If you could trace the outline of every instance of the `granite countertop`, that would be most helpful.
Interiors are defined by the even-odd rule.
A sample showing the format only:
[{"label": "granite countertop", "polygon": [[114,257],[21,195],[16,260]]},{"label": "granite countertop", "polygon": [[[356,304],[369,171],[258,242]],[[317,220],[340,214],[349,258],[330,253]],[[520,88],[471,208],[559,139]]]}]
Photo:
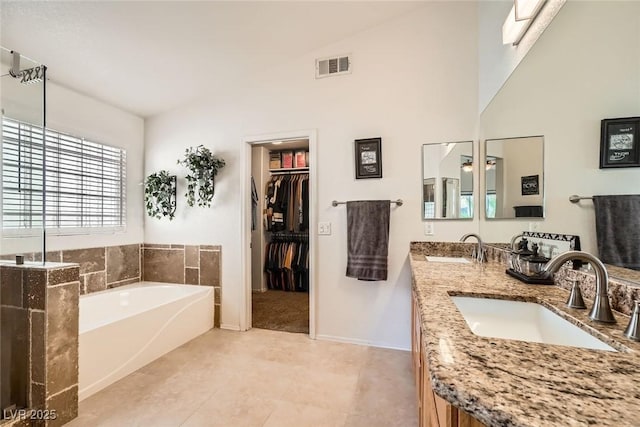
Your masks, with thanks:
[{"label": "granite countertop", "polygon": [[[588,320],[588,310],[573,310],[564,306],[569,292],[556,286],[526,285],[506,275],[504,265],[494,262],[481,265],[428,262],[422,253],[411,252],[410,257],[414,288],[420,309],[425,352],[433,388],[438,395],[467,412],[488,426],[640,426],[640,344],[629,340],[622,334],[630,317],[616,312],[617,325],[604,325]],[[449,295],[468,295],[537,302],[542,304],[596,336],[620,352],[611,352],[477,336],[473,334]],[[589,308],[592,301],[586,301]]]}]

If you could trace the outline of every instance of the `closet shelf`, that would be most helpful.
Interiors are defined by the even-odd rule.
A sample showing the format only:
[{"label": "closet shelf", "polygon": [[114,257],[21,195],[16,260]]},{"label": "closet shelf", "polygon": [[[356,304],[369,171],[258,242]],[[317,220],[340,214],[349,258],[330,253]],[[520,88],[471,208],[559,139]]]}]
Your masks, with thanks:
[{"label": "closet shelf", "polygon": [[270,169],[269,172],[273,174],[276,173],[298,172],[307,172],[309,171],[309,167],[304,167],[300,168],[288,168]]}]

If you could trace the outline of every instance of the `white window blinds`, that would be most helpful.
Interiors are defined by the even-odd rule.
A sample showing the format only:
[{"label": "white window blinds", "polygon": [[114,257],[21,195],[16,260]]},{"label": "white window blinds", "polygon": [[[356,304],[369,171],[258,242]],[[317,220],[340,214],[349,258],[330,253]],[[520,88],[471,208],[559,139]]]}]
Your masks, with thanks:
[{"label": "white window blinds", "polygon": [[46,167],[46,229],[60,230],[108,228],[124,228],[126,221],[126,150],[97,143],[46,128],[45,139],[41,127],[3,117],[2,122],[2,230],[42,228],[43,177],[43,164],[42,147],[44,142],[46,149],[45,161]]}]

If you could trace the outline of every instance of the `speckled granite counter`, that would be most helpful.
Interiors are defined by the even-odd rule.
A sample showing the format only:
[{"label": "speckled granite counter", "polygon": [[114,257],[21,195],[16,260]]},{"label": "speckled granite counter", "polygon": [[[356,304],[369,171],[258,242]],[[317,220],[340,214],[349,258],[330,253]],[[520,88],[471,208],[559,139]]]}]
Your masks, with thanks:
[{"label": "speckled granite counter", "polygon": [[[437,394],[489,426],[640,426],[640,345],[625,338],[622,333],[629,319],[626,315],[615,313],[618,323],[612,326],[589,321],[587,310],[574,310],[564,307],[569,292],[556,286],[526,285],[506,275],[502,264],[493,262],[483,265],[427,262],[423,253],[413,251],[410,255],[414,289],[419,303],[426,356],[433,388]],[[449,296],[460,294],[536,302],[541,303],[567,319],[583,328],[620,351],[617,353],[476,336],[471,331]]]}]

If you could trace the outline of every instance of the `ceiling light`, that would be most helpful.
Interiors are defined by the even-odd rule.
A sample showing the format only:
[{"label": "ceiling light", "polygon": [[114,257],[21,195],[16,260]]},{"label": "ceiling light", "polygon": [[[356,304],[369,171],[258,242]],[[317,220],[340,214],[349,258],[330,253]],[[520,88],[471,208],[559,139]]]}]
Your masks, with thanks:
[{"label": "ceiling light", "polygon": [[515,16],[515,20],[518,21],[522,20],[533,19],[537,15],[539,11],[546,1],[547,0],[514,0]]},{"label": "ceiling light", "polygon": [[271,143],[274,145],[279,145],[283,143],[283,141],[275,141]]}]

